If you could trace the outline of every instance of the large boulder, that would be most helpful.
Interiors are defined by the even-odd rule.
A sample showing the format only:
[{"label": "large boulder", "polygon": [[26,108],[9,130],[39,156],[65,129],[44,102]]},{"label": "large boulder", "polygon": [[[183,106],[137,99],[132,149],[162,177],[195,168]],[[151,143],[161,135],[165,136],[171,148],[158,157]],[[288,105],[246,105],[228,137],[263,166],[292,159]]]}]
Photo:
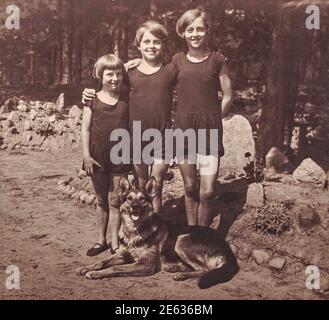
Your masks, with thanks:
[{"label": "large boulder", "polygon": [[82,115],[82,110],[76,105],[74,105],[74,107],[73,105],[69,111],[69,117],[72,118],[76,118],[80,119]]},{"label": "large boulder", "polygon": [[237,173],[244,173],[243,167],[246,165],[247,161],[245,155],[248,151],[251,155],[250,159],[253,160],[255,153],[255,144],[252,133],[252,127],[247,119],[240,115],[236,115],[231,118],[227,120],[223,120],[223,142],[225,151],[225,155],[221,158],[220,163],[221,168],[233,170]]},{"label": "large boulder", "polygon": [[20,120],[20,116],[18,112],[16,111],[11,111],[7,119],[15,124],[17,124]]},{"label": "large boulder", "polygon": [[269,151],[266,156],[266,167],[268,171],[275,172],[280,172],[286,170],[290,167],[290,163],[288,157],[276,147],[272,147]]},{"label": "large boulder", "polygon": [[61,93],[58,97],[55,104],[56,105],[56,109],[59,111],[63,110],[65,104],[64,101],[64,93]]},{"label": "large boulder", "polygon": [[293,177],[295,181],[299,182],[316,183],[322,183],[326,177],[326,174],[324,170],[316,163],[310,158],[307,158],[301,163],[293,173]]},{"label": "large boulder", "polygon": [[55,110],[55,106],[54,103],[50,102],[48,102],[47,104],[46,102],[45,109],[46,113],[49,117]]},{"label": "large boulder", "polygon": [[6,113],[8,113],[12,111],[17,110],[18,100],[18,99],[14,97],[15,98],[10,98],[6,100],[4,104],[4,108],[3,112]]}]

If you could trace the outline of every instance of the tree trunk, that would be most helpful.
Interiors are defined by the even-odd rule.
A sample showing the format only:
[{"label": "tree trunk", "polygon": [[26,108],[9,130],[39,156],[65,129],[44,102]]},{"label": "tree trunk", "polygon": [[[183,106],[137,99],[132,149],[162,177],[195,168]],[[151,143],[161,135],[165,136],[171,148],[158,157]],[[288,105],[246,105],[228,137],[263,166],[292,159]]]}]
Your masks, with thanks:
[{"label": "tree trunk", "polygon": [[129,42],[128,35],[128,26],[126,23],[123,28],[121,36],[120,51],[120,58],[123,62],[127,62],[128,58],[128,40]]},{"label": "tree trunk", "polygon": [[267,87],[264,98],[260,120],[258,138],[256,146],[256,167],[261,168],[264,164],[264,160],[267,153],[271,147],[276,147],[283,149],[284,145],[290,146],[291,133],[293,128],[294,114],[301,67],[308,44],[307,39],[311,37],[312,32],[300,26],[304,26],[305,22],[305,6],[297,6],[297,3],[291,2],[286,5],[281,3],[279,6],[277,19],[273,34],[273,43],[268,76]]},{"label": "tree trunk", "polygon": [[62,59],[63,67],[61,80],[60,84],[68,84],[72,83],[72,46],[73,26],[72,22],[73,18],[73,2],[66,0],[61,0],[62,11],[64,16],[62,27]]},{"label": "tree trunk", "polygon": [[5,57],[2,57],[1,71],[0,82],[1,84],[5,84],[5,76],[6,68],[5,68],[6,66]]}]

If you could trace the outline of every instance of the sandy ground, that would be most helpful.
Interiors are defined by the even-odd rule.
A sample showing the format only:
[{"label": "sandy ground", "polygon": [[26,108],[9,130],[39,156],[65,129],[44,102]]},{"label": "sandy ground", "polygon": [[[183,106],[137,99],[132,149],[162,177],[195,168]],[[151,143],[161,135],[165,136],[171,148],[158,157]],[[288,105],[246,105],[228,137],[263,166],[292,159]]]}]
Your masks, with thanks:
[{"label": "sandy ground", "polygon": [[[116,278],[93,281],[76,275],[74,271],[79,266],[90,263],[108,254],[104,253],[96,258],[85,257],[85,252],[95,240],[95,222],[94,209],[89,207],[79,207],[72,202],[62,198],[55,192],[56,184],[59,178],[75,174],[75,168],[80,166],[80,153],[61,154],[23,151],[0,152],[0,177],[1,181],[0,210],[0,299],[157,299],[161,300],[182,299],[322,299],[320,296],[305,287],[305,271],[294,274],[276,273],[267,268],[249,262],[242,265],[239,273],[228,283],[205,290],[198,289],[194,279],[183,282],[174,282],[171,274],[160,272],[148,278]],[[9,265],[17,265],[20,270],[20,290],[7,290],[4,284],[8,275],[4,272]]]}]

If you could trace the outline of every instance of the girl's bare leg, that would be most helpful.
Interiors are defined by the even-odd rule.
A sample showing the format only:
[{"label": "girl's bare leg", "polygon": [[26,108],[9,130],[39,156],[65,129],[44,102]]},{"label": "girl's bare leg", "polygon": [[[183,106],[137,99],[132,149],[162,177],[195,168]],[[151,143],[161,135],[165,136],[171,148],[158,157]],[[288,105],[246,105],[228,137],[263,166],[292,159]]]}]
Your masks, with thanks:
[{"label": "girl's bare leg", "polygon": [[152,175],[156,180],[156,194],[154,198],[153,199],[153,205],[155,212],[160,213],[162,206],[162,193],[164,177],[169,167],[169,165],[164,163],[154,163],[152,169],[151,177]]},{"label": "girl's bare leg", "polygon": [[109,197],[109,203],[110,213],[109,217],[111,237],[111,245],[113,250],[117,249],[119,246],[119,231],[121,223],[120,213],[119,209],[120,205],[120,202],[118,193],[119,183],[120,179],[124,176],[127,177],[127,175],[123,175],[119,174],[121,175],[111,175],[111,179]]},{"label": "girl's bare leg", "polygon": [[196,164],[188,164],[188,160],[186,159],[179,163],[180,171],[182,175],[184,184],[185,194],[185,205],[188,225],[198,225],[198,207],[199,203],[198,194],[198,177]]},{"label": "girl's bare leg", "polygon": [[200,184],[199,198],[198,217],[198,224],[201,226],[209,226],[212,221],[213,200],[214,198],[215,185],[217,178],[218,173],[219,159],[213,156],[201,156],[199,162]]},{"label": "girl's bare leg", "polygon": [[141,164],[135,164],[133,165],[135,173],[135,174],[137,177],[137,187],[140,188],[144,188],[148,180],[148,168],[149,166],[143,163]]}]

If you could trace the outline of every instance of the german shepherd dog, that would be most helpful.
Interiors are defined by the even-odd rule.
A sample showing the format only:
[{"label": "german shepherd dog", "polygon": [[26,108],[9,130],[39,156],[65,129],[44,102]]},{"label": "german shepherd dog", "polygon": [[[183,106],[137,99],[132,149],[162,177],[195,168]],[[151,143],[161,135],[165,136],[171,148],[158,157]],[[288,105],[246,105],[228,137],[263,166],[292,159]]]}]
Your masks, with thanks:
[{"label": "german shepherd dog", "polygon": [[189,227],[186,232],[175,237],[169,231],[168,226],[153,209],[152,200],[156,191],[155,179],[151,177],[143,190],[133,188],[125,177],[120,180],[119,193],[121,204],[120,210],[121,216],[121,225],[119,233],[120,241],[120,248],[115,254],[106,259],[91,265],[76,269],[77,275],[84,275],[89,279],[99,279],[107,277],[149,276],[161,269],[168,272],[177,273],[173,279],[178,281],[193,278],[199,278],[198,284],[200,288],[207,288],[219,283],[228,281],[238,272],[239,268],[235,257],[228,244],[215,229],[204,227]]}]

